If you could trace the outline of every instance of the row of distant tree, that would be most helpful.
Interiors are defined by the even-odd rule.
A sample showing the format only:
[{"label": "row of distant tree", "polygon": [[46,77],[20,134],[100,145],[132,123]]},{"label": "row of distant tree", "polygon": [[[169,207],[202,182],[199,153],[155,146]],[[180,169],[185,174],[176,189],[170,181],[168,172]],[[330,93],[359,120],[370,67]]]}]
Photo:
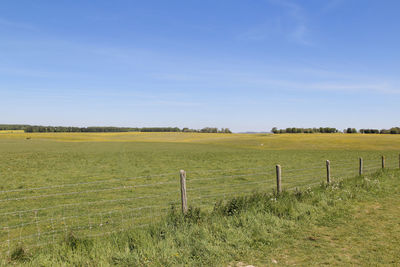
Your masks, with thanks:
[{"label": "row of distant tree", "polygon": [[[273,127],[271,131],[275,134],[284,133],[333,133],[342,132],[335,128],[326,127],[312,128],[295,128],[295,127],[283,129],[277,129],[277,127]],[[380,129],[382,130],[375,129],[362,129],[358,130],[355,128],[348,128],[344,130],[343,129],[343,133],[353,133],[374,134],[400,134],[400,127],[393,127],[389,129]]]},{"label": "row of distant tree", "polygon": [[45,132],[124,132],[139,131],[139,129],[138,128],[118,127],[76,127],[54,126],[29,126],[24,129],[24,131],[28,133]]},{"label": "row of distant tree", "polygon": [[212,127],[204,127],[206,128],[198,129],[194,129],[184,128],[180,131],[185,132],[190,132],[207,133],[232,133],[230,129],[228,128],[222,128],[220,129]]},{"label": "row of distant tree", "polygon": [[380,129],[382,130],[376,129],[362,129],[358,130],[354,128],[348,128],[344,130],[344,133],[353,133],[372,134],[400,134],[400,127],[393,127],[389,129]]},{"label": "row of distant tree", "polygon": [[[232,133],[229,128],[223,128],[207,127],[200,129],[196,129],[172,127],[145,127],[141,128],[137,127],[76,127],[54,126],[43,126],[21,125],[0,124],[0,130],[23,130],[26,132],[185,132],[208,133]],[[274,134],[285,133],[333,133],[342,132],[335,128],[330,127],[308,128],[298,128],[294,127],[283,129],[279,129],[275,127],[271,130]],[[389,129],[362,129],[358,130],[355,128],[348,128],[342,131],[344,133],[352,133],[375,134],[400,134],[400,127],[393,127]]]},{"label": "row of distant tree", "polygon": [[378,134],[400,134],[400,127],[393,127],[389,129],[383,129],[379,130],[375,129],[360,129],[360,133]]},{"label": "row of distant tree", "polygon": [[30,125],[20,125],[0,124],[0,130],[23,130]]},{"label": "row of distant tree", "polygon": [[338,129],[329,127],[310,128],[298,128],[294,127],[283,129],[277,129],[277,127],[273,127],[271,131],[275,134],[282,133],[334,133],[339,132]]},{"label": "row of distant tree", "polygon": [[0,130],[23,130],[28,133],[39,132],[186,132],[209,133],[231,133],[230,128],[220,128],[207,127],[200,129],[193,129],[185,128],[181,129],[177,127],[145,127],[141,128],[123,127],[76,127],[54,126],[43,126],[21,125],[0,125]]}]

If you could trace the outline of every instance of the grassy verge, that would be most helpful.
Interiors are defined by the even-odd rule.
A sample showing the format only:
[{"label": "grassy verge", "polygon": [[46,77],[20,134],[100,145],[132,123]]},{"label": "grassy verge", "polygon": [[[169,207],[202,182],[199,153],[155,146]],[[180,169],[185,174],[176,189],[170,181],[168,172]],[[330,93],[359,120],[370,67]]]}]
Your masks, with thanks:
[{"label": "grassy verge", "polygon": [[242,262],[259,266],[295,264],[308,265],[334,264],[339,265],[359,265],[400,264],[400,257],[397,252],[400,248],[400,211],[399,204],[400,186],[400,171],[386,171],[363,177],[357,177],[336,182],[328,186],[324,185],[284,193],[278,196],[270,193],[258,193],[245,197],[234,198],[217,203],[212,212],[207,212],[193,207],[184,218],[177,208],[172,208],[163,222],[154,224],[144,228],[114,234],[104,237],[85,239],[70,233],[63,242],[37,250],[25,250],[23,246],[12,250],[8,263],[34,265],[73,265],[104,266],[111,265],[134,266],[168,266],[181,265],[204,266],[233,266]]}]

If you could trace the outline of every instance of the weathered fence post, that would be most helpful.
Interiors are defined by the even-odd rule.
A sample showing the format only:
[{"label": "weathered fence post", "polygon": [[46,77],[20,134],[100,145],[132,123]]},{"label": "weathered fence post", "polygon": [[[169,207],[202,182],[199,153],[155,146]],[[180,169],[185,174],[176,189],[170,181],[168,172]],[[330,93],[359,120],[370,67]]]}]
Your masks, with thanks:
[{"label": "weathered fence post", "polygon": [[363,158],[360,157],[359,160],[359,175],[361,176],[363,173]]},{"label": "weathered fence post", "polygon": [[386,168],[385,167],[385,156],[382,156],[381,160],[382,158],[382,169]]},{"label": "weathered fence post", "polygon": [[181,195],[182,213],[185,214],[186,214],[188,209],[187,204],[186,186],[186,172],[183,170],[180,171],[180,177],[181,191]]},{"label": "weathered fence post", "polygon": [[329,184],[331,181],[330,164],[330,161],[328,160],[326,160],[327,177],[327,183]]},{"label": "weathered fence post", "polygon": [[276,171],[277,187],[277,192],[278,194],[282,192],[281,181],[281,167],[280,165],[276,165]]}]

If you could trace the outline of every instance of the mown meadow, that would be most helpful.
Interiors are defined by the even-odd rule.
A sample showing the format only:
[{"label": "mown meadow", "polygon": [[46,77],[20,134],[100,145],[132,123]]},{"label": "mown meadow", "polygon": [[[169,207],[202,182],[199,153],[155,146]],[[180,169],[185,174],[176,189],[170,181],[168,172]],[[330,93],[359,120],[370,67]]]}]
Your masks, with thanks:
[{"label": "mown meadow", "polygon": [[[200,208],[202,212],[212,212],[217,201],[255,193],[272,192],[275,186],[275,164],[282,165],[283,189],[290,190],[318,185],[325,180],[325,160],[330,159],[334,181],[356,176],[358,172],[358,157],[364,158],[365,173],[372,173],[380,169],[382,154],[386,157],[387,168],[397,168],[399,163],[400,137],[393,135],[330,134],[216,134],[194,133],[39,133],[1,132],[0,137],[0,219],[2,230],[0,237],[3,259],[9,259],[18,247],[30,252],[42,250],[48,244],[57,245],[68,238],[98,238],[97,236],[112,236],[124,231],[138,231],[166,219],[172,207],[178,208],[180,199],[179,170],[187,171],[188,205]],[[144,258],[139,258],[137,263],[145,265]],[[86,259],[91,264],[99,263]],[[172,262],[182,264],[186,261]]]}]

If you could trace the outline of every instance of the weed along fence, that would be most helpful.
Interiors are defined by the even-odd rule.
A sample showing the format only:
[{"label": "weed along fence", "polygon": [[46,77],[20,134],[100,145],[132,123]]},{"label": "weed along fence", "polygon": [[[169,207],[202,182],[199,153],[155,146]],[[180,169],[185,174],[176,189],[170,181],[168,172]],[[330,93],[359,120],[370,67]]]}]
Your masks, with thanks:
[{"label": "weed along fence", "polygon": [[187,212],[189,206],[200,207],[204,209],[212,209],[216,201],[235,196],[245,195],[255,191],[269,192],[287,190],[315,185],[324,182],[329,183],[336,180],[374,172],[382,168],[400,168],[400,158],[379,158],[373,157],[362,159],[355,158],[351,161],[323,161],[311,163],[302,163],[302,168],[290,168],[284,165],[268,166],[255,166],[251,168],[206,170],[184,170],[168,173],[102,180],[90,179],[69,184],[53,184],[28,188],[20,187],[0,191],[0,251],[4,254],[10,253],[14,247],[21,245],[28,248],[36,247],[51,243],[58,242],[72,232],[77,236],[84,237],[100,236],[125,230],[145,226],[165,215],[172,206],[181,209],[183,213]]}]

